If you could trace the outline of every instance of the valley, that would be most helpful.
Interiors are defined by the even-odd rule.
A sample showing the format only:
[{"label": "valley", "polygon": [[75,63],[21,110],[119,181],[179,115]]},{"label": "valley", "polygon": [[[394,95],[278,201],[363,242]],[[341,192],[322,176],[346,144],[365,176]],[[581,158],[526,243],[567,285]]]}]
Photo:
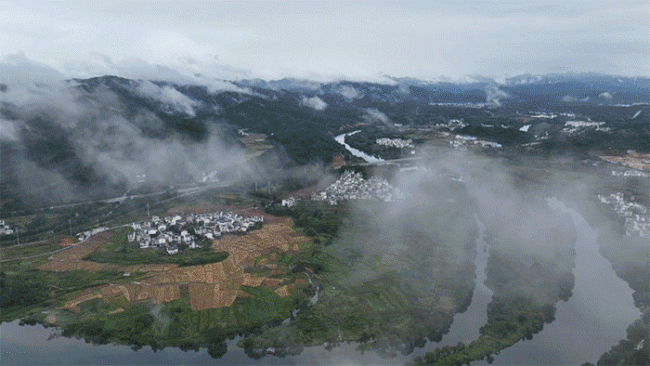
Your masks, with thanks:
[{"label": "valley", "polygon": [[[63,127],[56,118],[23,119],[21,140],[3,143],[3,172],[1,198],[2,326],[13,327],[17,318],[21,324],[54,327],[64,339],[77,337],[97,345],[120,345],[147,352],[144,363],[162,360],[148,350],[175,354],[173,363],[185,359],[177,350],[193,351],[204,361],[271,364],[327,363],[342,359],[374,364],[520,363],[527,349],[560,351],[545,344],[573,326],[570,314],[583,311],[584,295],[598,303],[604,295],[584,285],[589,278],[607,278],[623,303],[612,307],[626,313],[593,353],[573,353],[574,358],[544,358],[540,363],[637,360],[647,352],[648,337],[638,335],[648,311],[647,182],[648,126],[639,122],[649,114],[647,104],[583,103],[545,105],[544,112],[520,92],[527,87],[507,83],[500,87],[511,95],[498,103],[484,103],[471,92],[458,94],[462,101],[446,102],[435,85],[348,83],[319,84],[320,94],[296,86],[280,90],[238,81],[251,91],[208,93],[204,87],[106,77],[75,81],[73,92],[79,109],[95,98],[116,97],[115,118],[106,121],[94,110],[74,128]],[[191,112],[139,94],[144,86],[175,91],[195,101]],[[25,183],[48,178],[72,195],[64,195]],[[63,139],[69,148],[64,155],[52,158],[52,139]],[[360,91],[356,100],[335,99],[343,86]],[[19,105],[7,105],[3,117],[24,113]],[[319,97],[327,107],[312,108],[305,100]],[[590,333],[601,321],[580,323]],[[598,274],[585,275],[597,261]],[[586,247],[596,260],[585,260]],[[633,92],[624,100],[637,101]],[[406,87],[415,97],[403,96]]]}]

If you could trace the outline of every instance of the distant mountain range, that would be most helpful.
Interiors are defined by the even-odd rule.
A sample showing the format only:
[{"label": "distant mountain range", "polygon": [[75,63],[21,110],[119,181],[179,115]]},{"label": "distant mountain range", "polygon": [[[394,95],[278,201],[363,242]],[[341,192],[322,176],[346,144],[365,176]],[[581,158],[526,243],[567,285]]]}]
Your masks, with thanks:
[{"label": "distant mountain range", "polygon": [[[624,148],[647,149],[649,112],[650,79],[591,74],[555,74],[542,76],[522,75],[501,82],[479,77],[456,82],[387,77],[388,83],[342,81],[325,83],[295,79],[222,81],[222,88],[158,81],[134,80],[111,76],[69,80],[63,83],[20,85],[0,85],[0,137],[2,141],[2,174],[0,199],[4,207],[47,201],[70,201],[122,191],[137,184],[139,177],[147,176],[149,181],[173,183],[196,181],[206,172],[237,166],[243,169],[260,169],[245,163],[243,147],[236,137],[237,129],[265,134],[278,148],[275,152],[297,164],[330,163],[335,156],[348,153],[333,137],[352,126],[419,126],[448,124],[450,120],[462,120],[468,131],[477,131],[509,146],[533,140],[535,131],[557,132],[570,119],[605,121],[620,142],[588,132],[597,142],[580,145],[589,149]],[[558,142],[552,148],[563,149],[572,148],[573,141],[565,136],[550,134],[550,141]],[[501,137],[481,126],[505,126]],[[530,117],[540,113],[557,117],[550,118]],[[530,133],[518,130],[531,123]]]},{"label": "distant mountain range", "polygon": [[328,83],[320,83],[308,80],[286,79],[267,81],[258,79],[237,81],[236,84],[248,87],[258,91],[286,91],[312,95],[332,96],[334,100],[339,99],[336,95],[348,95],[347,100],[368,98],[390,102],[416,101],[428,103],[470,103],[489,102],[490,89],[505,92],[499,99],[505,104],[534,103],[558,103],[577,102],[585,104],[626,104],[648,102],[650,95],[650,77],[623,77],[591,73],[576,73],[574,74],[522,75],[498,82],[491,78],[479,77],[467,78],[455,81],[444,79],[429,81],[419,79],[386,77],[391,83],[383,84],[343,81]]}]

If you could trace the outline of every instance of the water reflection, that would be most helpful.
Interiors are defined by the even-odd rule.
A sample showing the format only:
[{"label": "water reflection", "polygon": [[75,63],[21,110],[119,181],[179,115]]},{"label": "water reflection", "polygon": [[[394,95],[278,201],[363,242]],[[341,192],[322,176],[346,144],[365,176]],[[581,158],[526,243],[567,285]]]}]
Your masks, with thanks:
[{"label": "water reflection", "polygon": [[[429,342],[424,349],[418,349],[412,354],[389,359],[382,358],[374,352],[358,352],[355,343],[343,344],[329,351],[323,346],[306,348],[301,355],[282,358],[269,355],[258,360],[250,359],[236,344],[238,339],[227,341],[228,351],[220,360],[210,357],[206,350],[184,352],[177,348],[169,348],[155,352],[148,346],[134,353],[129,346],[87,344],[83,340],[60,337],[47,340],[54,331],[40,326],[19,326],[17,321],[0,325],[0,363],[22,365],[67,364],[89,364],[108,365],[131,364],[167,365],[174,364],[248,364],[271,365],[306,364],[403,364],[424,353],[445,345],[455,345],[459,340],[467,344],[478,338],[478,330],[486,321],[486,308],[493,293],[484,285],[489,247],[482,237],[485,227],[479,220],[480,235],[477,239],[476,282],[471,304],[465,313],[456,315],[450,331],[440,343]],[[577,230],[575,265],[575,286],[570,301],[557,304],[556,321],[545,325],[543,331],[533,336],[533,340],[520,342],[495,357],[495,364],[580,364],[584,362],[596,362],[601,355],[626,336],[626,327],[640,316],[640,312],[633,304],[632,291],[627,284],[615,274],[610,264],[598,251],[597,237],[598,231],[590,226],[576,211],[568,208],[560,201],[553,199],[548,202],[554,208],[570,214]]]},{"label": "water reflection", "polygon": [[617,276],[608,260],[600,254],[597,240],[598,230],[590,226],[583,217],[560,201],[554,198],[547,200],[551,207],[571,215],[578,234],[576,245],[575,267],[574,271],[575,281],[572,297],[566,302],[562,302],[557,305],[556,319],[553,323],[545,325],[543,330],[530,341],[520,342],[505,350],[495,357],[495,364],[548,364],[552,365],[569,364],[596,363],[599,357],[622,339],[626,338],[626,328],[642,314],[633,304],[633,291],[626,282]]},{"label": "water reflection", "polygon": [[358,133],[360,130],[353,132],[339,135],[334,138],[338,143],[343,145],[353,156],[359,157],[363,159],[369,163],[375,163],[384,161],[383,159],[372,156],[367,154],[360,150],[354,148],[349,145],[345,142],[345,137],[351,135]]},{"label": "water reflection", "polygon": [[456,315],[450,329],[449,333],[443,337],[442,341],[437,344],[437,347],[448,346],[446,345],[454,346],[461,342],[468,344],[480,337],[479,328],[487,323],[487,306],[492,299],[493,291],[484,284],[487,277],[486,272],[490,246],[484,241],[486,227],[475,215],[479,230],[479,235],[477,239],[477,256],[475,261],[476,269],[476,283],[470,306],[466,312]]}]

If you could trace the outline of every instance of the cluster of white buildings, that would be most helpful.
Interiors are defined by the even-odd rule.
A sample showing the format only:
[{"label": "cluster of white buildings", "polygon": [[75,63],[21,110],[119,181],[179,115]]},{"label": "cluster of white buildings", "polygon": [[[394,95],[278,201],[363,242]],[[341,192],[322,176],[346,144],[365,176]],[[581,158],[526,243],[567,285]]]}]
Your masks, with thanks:
[{"label": "cluster of white buildings", "polygon": [[623,171],[612,171],[612,175],[614,176],[621,177],[641,177],[646,178],[650,177],[650,173],[638,170],[627,170]]},{"label": "cluster of white buildings", "polygon": [[456,107],[473,108],[477,109],[486,108],[492,109],[498,106],[494,103],[477,103],[467,102],[463,103],[457,102],[430,102],[429,105],[436,106],[449,106]]},{"label": "cluster of white buildings", "polygon": [[10,235],[14,233],[14,230],[8,225],[6,225],[4,220],[0,220],[0,235]]},{"label": "cluster of white buildings", "polygon": [[202,183],[209,182],[219,182],[218,175],[219,171],[202,171],[202,176],[200,180]]},{"label": "cluster of white buildings", "polygon": [[463,135],[456,135],[454,139],[450,140],[449,142],[452,147],[462,149],[467,146],[476,146],[485,148],[489,147],[490,148],[500,148],[503,146],[495,142],[480,140],[476,137]]},{"label": "cluster of white buildings", "polygon": [[[128,234],[129,242],[137,242],[141,248],[165,248],[169,254],[178,254],[178,244],[185,244],[191,249],[197,248],[197,237],[204,237],[208,239],[215,239],[226,233],[246,232],[252,226],[263,221],[262,215],[245,218],[232,212],[225,213],[221,212],[202,214],[193,214],[183,217],[179,215],[163,217],[153,216],[148,221],[132,223],[133,232]],[[194,234],[189,233],[191,227]]]},{"label": "cluster of white buildings", "polygon": [[400,148],[414,148],[413,144],[412,139],[405,140],[397,138],[396,139],[386,138],[378,138],[380,139],[376,139],[376,144],[384,146]]},{"label": "cluster of white buildings", "polygon": [[296,198],[292,196],[282,200],[281,203],[282,206],[287,207],[292,207],[296,205],[297,201],[297,199]]},{"label": "cluster of white buildings", "polygon": [[580,130],[589,129],[594,129],[595,131],[606,132],[612,131],[610,127],[604,127],[605,122],[580,121],[567,121],[564,128],[560,131],[566,133],[572,133],[576,132]]},{"label": "cluster of white buildings", "polygon": [[454,131],[456,129],[460,129],[468,125],[466,124],[465,124],[463,119],[450,119],[447,124],[438,123],[434,126],[439,127],[445,127],[449,129],[450,131]]},{"label": "cluster of white buildings", "polygon": [[530,117],[534,118],[553,119],[557,117],[557,115],[555,114],[543,112],[532,112],[532,111],[528,113],[530,113]]},{"label": "cluster of white buildings", "polygon": [[326,201],[333,205],[337,204],[341,200],[377,199],[389,202],[397,199],[401,199],[405,196],[398,189],[394,187],[384,179],[376,177],[372,177],[368,180],[364,179],[361,173],[346,171],[338,180],[323,191],[312,195],[312,200],[317,200]]},{"label": "cluster of white buildings", "polygon": [[105,231],[109,229],[106,227],[98,227],[93,229],[78,233],[76,235],[79,241],[82,241],[87,239],[91,237],[92,236]]},{"label": "cluster of white buildings", "polygon": [[625,201],[623,193],[619,192],[608,196],[602,195],[598,195],[601,202],[612,205],[617,214],[625,218],[625,235],[632,236],[636,234],[642,237],[650,238],[650,215],[647,208],[640,204],[633,202]]}]

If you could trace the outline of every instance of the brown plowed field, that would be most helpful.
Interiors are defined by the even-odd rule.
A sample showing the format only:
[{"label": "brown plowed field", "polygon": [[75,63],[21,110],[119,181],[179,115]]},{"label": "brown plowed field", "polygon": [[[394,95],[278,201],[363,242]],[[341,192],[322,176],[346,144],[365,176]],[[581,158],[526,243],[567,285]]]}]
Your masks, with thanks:
[{"label": "brown plowed field", "polygon": [[98,298],[102,298],[102,293],[93,292],[92,293],[88,293],[78,297],[72,301],[68,301],[64,307],[66,309],[71,310],[75,312],[79,312],[80,308],[79,310],[78,304],[91,300]]},{"label": "brown plowed field", "polygon": [[74,244],[74,242],[72,238],[68,237],[64,237],[59,244],[61,246],[70,246]]},{"label": "brown plowed field", "polygon": [[83,258],[98,249],[112,237],[112,231],[106,231],[93,236],[86,241],[66,250],[57,253],[50,257],[50,261],[38,267],[41,270],[56,272],[61,272],[78,270],[101,271],[99,270],[141,272],[165,271],[178,266],[175,264],[153,264],[126,266],[113,264],[100,263],[82,260]]},{"label": "brown plowed field", "polygon": [[228,235],[214,242],[212,247],[216,251],[224,250],[230,253],[233,261],[238,265],[248,267],[254,265],[256,258],[271,251],[284,252],[295,252],[299,251],[298,243],[309,241],[309,238],[303,236],[293,230],[293,223],[291,219],[281,219],[281,221],[267,222],[265,217],[265,222],[262,229],[253,231],[242,236],[236,235]]},{"label": "brown plowed field", "polygon": [[[68,250],[57,253],[48,263],[41,265],[38,269],[50,271],[69,271],[77,269],[145,272],[151,275],[143,281],[121,285],[112,284],[90,290],[65,305],[66,309],[79,311],[78,304],[96,298],[109,298],[121,296],[129,302],[150,301],[157,303],[172,301],[181,298],[180,285],[187,285],[191,305],[194,310],[231,306],[237,297],[248,297],[252,296],[241,290],[241,286],[257,287],[259,286],[278,287],[275,292],[282,297],[289,296],[293,284],[279,287],[285,280],[245,274],[243,268],[247,266],[253,266],[256,258],[267,253],[295,252],[299,250],[298,243],[310,240],[294,231],[292,220],[264,214],[265,224],[261,229],[250,232],[245,235],[227,235],[218,241],[214,240],[212,248],[221,252],[221,245],[230,254],[229,258],[221,262],[203,265],[180,267],[174,264],[125,266],[110,264],[103,264],[81,260],[110,239],[112,233],[108,232],[98,234],[87,241]],[[246,210],[223,207],[223,211],[235,211],[247,216],[263,214],[255,209]],[[277,255],[272,254],[266,261],[270,265],[275,264],[275,273],[282,274],[277,268]]]},{"label": "brown plowed field", "polygon": [[285,285],[275,290],[275,293],[279,295],[281,297],[285,297],[289,296],[289,286],[291,285]]}]

